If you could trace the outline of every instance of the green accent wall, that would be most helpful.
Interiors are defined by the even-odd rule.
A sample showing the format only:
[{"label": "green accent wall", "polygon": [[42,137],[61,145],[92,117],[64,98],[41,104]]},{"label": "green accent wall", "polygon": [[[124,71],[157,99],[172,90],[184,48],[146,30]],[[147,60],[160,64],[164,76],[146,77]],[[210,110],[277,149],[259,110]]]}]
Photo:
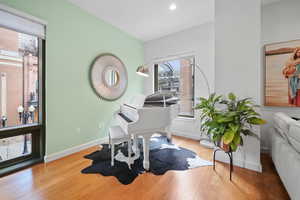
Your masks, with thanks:
[{"label": "green accent wall", "polygon": [[[142,42],[91,15],[78,7],[65,0],[0,0],[0,3],[11,7],[37,17],[43,20],[47,21],[46,44],[46,110],[47,114],[46,125],[46,155],[61,151],[71,147],[89,142],[107,136],[107,128],[109,125],[114,111],[119,108],[119,104],[133,95],[142,92],[142,78],[136,75],[135,71],[138,65],[143,64],[143,49]],[[98,55],[105,52],[109,52],[114,54],[122,60],[127,67],[129,82],[127,90],[125,94],[121,99],[111,102],[100,99],[93,91],[89,83],[89,68],[94,58]]]}]

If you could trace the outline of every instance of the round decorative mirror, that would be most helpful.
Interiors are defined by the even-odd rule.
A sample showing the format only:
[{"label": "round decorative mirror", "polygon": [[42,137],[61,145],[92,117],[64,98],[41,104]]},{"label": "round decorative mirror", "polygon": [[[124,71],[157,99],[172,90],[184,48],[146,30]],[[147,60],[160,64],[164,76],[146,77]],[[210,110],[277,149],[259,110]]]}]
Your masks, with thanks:
[{"label": "round decorative mirror", "polygon": [[91,84],[93,88],[97,95],[104,99],[109,100],[115,100],[121,97],[125,92],[127,87],[128,77],[126,68],[122,61],[117,57],[111,54],[107,53],[106,54],[102,54],[95,59],[91,67],[90,72],[90,78]]},{"label": "round decorative mirror", "polygon": [[106,85],[107,84],[109,87],[116,86],[119,80],[119,75],[117,71],[113,69],[109,69],[104,73]]}]

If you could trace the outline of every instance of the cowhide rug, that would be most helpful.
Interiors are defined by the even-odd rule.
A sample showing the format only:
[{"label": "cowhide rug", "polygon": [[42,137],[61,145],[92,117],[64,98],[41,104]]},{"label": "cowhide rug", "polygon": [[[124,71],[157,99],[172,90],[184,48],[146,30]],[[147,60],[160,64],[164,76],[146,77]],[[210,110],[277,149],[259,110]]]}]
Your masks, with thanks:
[{"label": "cowhide rug", "polygon": [[[138,139],[138,146],[141,152],[136,154],[137,155],[132,154],[132,158],[134,159],[134,163],[132,164],[130,170],[126,162],[128,154],[127,144],[123,145],[121,144],[115,146],[115,159],[113,168],[111,165],[111,152],[109,148],[108,144],[102,144],[103,148],[88,155],[84,156],[85,158],[93,161],[90,166],[82,170],[82,173],[89,174],[94,173],[98,173],[104,176],[114,176],[123,184],[129,184],[133,182],[136,177],[140,174],[145,173],[145,169],[143,168],[143,164],[142,139]],[[169,142],[165,136],[151,137],[149,158],[150,162],[150,167],[149,172],[150,172],[156,175],[162,175],[169,170],[186,170],[199,167],[206,166],[211,166],[212,162],[203,159],[198,156],[192,151],[175,145]]]}]

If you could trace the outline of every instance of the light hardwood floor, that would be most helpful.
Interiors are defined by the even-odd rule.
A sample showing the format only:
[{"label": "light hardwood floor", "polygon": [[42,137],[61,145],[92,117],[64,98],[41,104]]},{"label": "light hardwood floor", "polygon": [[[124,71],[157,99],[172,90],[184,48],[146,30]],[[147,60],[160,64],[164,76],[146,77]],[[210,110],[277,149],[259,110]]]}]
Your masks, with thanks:
[{"label": "light hardwood floor", "polygon": [[[43,199],[60,200],[76,200],[81,199],[90,200],[136,200],[142,200],[146,199],[157,200],[225,200],[261,199],[266,200],[276,199],[281,200],[289,198],[275,170],[271,160],[267,155],[262,155],[263,173],[259,173],[235,167],[232,182],[229,182],[228,165],[217,162],[216,171],[211,167],[202,167],[185,171],[170,171],[160,177],[149,173],[141,174],[131,185],[122,185],[113,177],[104,177],[98,174],[81,174],[81,170],[89,165],[91,161],[83,158],[83,156],[100,148],[98,147],[93,147],[88,149],[58,160],[45,164],[40,164],[2,178],[0,178],[0,200],[24,199],[29,200]],[[195,141],[178,137],[174,137],[174,143],[197,152],[202,158],[211,160],[212,155],[212,151],[202,147]]]}]

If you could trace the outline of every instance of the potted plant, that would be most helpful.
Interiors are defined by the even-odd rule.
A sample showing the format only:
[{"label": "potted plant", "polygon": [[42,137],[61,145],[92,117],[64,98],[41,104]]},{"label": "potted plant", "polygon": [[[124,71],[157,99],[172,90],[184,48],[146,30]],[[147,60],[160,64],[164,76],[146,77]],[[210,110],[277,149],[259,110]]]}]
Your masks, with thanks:
[{"label": "potted plant", "polygon": [[243,144],[243,136],[241,135],[259,137],[252,131],[253,125],[261,125],[267,123],[262,119],[260,118],[260,114],[255,111],[255,107],[259,107],[254,104],[251,98],[238,99],[233,93],[230,93],[227,98],[220,95],[220,97],[214,93],[209,96],[209,98],[200,98],[200,103],[196,105],[196,109],[201,110],[200,120],[201,118],[201,131],[211,136],[215,144],[227,152],[232,151],[232,152],[236,151],[239,146]]}]

